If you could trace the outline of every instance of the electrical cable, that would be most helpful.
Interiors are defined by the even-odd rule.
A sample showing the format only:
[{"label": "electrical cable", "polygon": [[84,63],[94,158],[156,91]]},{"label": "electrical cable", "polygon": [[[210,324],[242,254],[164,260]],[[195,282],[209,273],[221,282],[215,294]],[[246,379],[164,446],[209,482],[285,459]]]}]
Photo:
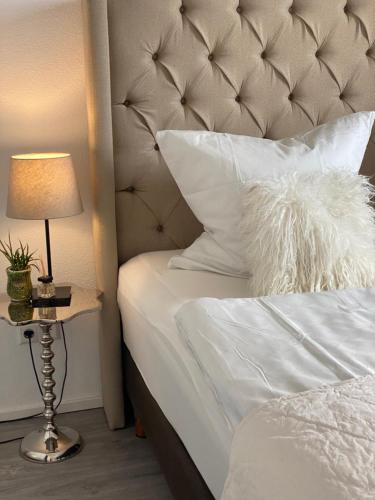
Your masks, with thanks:
[{"label": "electrical cable", "polygon": [[[31,337],[27,337],[29,348],[30,356],[32,364],[34,374],[38,387],[41,396],[43,396],[43,394],[41,386],[36,368],[32,347]],[[26,420],[43,415],[41,414],[43,413],[39,412],[38,413],[27,416],[8,420],[4,420],[0,421],[0,423],[8,423]]]},{"label": "electrical cable", "polygon": [[[62,332],[65,354],[64,375],[60,395],[59,401],[55,408],[56,412],[62,401],[67,377],[68,361],[68,353],[65,333],[63,323],[63,321],[60,322]],[[28,338],[29,344],[29,350],[34,373],[37,383],[40,394],[43,396],[43,392],[41,386],[36,368],[35,363],[32,347],[31,337]],[[24,417],[14,419],[10,420],[0,421],[0,423],[9,423],[24,420],[30,419],[42,415],[40,411],[39,413]],[[23,439],[24,435],[20,437],[14,438],[4,441],[0,441],[0,445],[12,442]]]},{"label": "electrical cable", "polygon": [[20,437],[10,439],[3,441],[0,442],[0,445],[5,444],[16,441],[21,440],[22,440],[24,436],[20,436]]},{"label": "electrical cable", "polygon": [[26,420],[34,418],[42,415],[42,413],[40,411],[39,413],[30,415],[25,417],[21,417],[13,419],[7,420],[2,420],[1,419],[0,424],[5,423],[9,423]]},{"label": "electrical cable", "polygon": [[63,338],[64,347],[65,353],[65,367],[64,376],[61,389],[60,398],[58,403],[55,408],[56,412],[59,407],[62,401],[64,392],[65,384],[67,376],[68,366],[68,353],[64,328],[63,323],[63,321],[61,321],[61,327]]},{"label": "electrical cable", "polygon": [[33,369],[36,380],[40,394],[43,398],[43,393],[42,388],[40,383],[38,374],[36,369],[32,346],[31,337],[28,338],[28,339],[30,355]]}]

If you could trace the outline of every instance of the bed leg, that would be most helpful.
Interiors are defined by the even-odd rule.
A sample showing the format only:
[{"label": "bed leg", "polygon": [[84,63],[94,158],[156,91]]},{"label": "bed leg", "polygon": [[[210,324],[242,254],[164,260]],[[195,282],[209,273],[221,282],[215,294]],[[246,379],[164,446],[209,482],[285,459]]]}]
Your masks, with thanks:
[{"label": "bed leg", "polygon": [[144,430],[142,424],[140,417],[136,417],[135,422],[135,434],[137,438],[146,438],[146,435]]}]

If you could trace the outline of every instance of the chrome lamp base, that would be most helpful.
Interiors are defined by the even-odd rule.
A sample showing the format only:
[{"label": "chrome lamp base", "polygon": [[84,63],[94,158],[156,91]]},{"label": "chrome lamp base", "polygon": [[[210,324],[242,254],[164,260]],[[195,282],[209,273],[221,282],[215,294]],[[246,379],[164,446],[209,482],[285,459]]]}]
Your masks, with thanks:
[{"label": "chrome lamp base", "polygon": [[48,432],[43,429],[31,432],[22,440],[20,448],[20,455],[24,458],[30,461],[40,463],[56,463],[70,458],[77,454],[81,449],[81,441],[78,432],[68,427],[59,427],[54,436],[50,437]]},{"label": "chrome lamp base", "polygon": [[42,429],[30,433],[22,440],[20,448],[20,455],[24,458],[33,462],[40,463],[57,463],[72,457],[80,451],[81,447],[81,441],[78,432],[70,428],[66,427],[58,428],[55,423],[55,410],[54,403],[56,396],[53,391],[55,384],[53,376],[55,369],[52,363],[54,355],[51,346],[54,340],[51,334],[52,323],[41,321],[40,326],[42,333],[40,341],[42,348],[41,356],[43,363],[42,371],[43,377],[43,382],[42,380],[44,408],[43,414],[45,418],[45,424]]}]

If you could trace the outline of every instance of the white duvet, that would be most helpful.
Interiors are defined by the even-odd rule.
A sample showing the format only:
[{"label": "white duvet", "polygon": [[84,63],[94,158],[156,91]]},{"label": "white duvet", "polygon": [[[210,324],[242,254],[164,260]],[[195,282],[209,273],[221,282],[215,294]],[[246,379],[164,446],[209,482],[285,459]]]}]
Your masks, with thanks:
[{"label": "white duvet", "polygon": [[[232,430],[249,412],[268,400],[313,389],[325,384],[332,384],[352,378],[375,373],[375,287],[364,289],[352,289],[318,293],[296,294],[250,299],[221,299],[205,298],[192,301],[182,306],[176,314],[176,321],[181,337],[188,347],[205,379],[207,388],[213,393]],[[197,377],[196,372],[192,370],[191,377]]]},{"label": "white duvet", "polygon": [[[199,299],[183,305],[176,315],[176,322],[182,339],[192,354],[196,364],[204,378],[207,391],[213,394],[232,432],[246,416],[245,423],[237,430],[234,443],[242,443],[242,447],[234,446],[231,457],[231,475],[238,474],[233,470],[239,465],[238,477],[242,477],[237,490],[232,481],[224,499],[253,500],[297,500],[375,498],[363,496],[311,496],[308,491],[302,496],[290,496],[294,483],[289,484],[284,496],[269,493],[266,474],[257,478],[257,496],[247,495],[251,479],[242,467],[248,449],[248,460],[258,460],[257,467],[266,470],[279,468],[284,463],[283,454],[278,457],[275,450],[258,454],[262,444],[259,437],[258,448],[252,448],[252,436],[270,431],[270,445],[279,451],[279,444],[284,442],[277,432],[272,438],[272,427],[265,429],[258,425],[251,430],[251,415],[263,408],[278,411],[282,408],[279,398],[284,398],[321,387],[375,374],[375,287],[308,294],[302,294],[246,299]],[[291,410],[307,410],[302,419],[288,420],[288,433],[296,423],[296,430],[302,422],[311,423],[317,418],[316,429],[306,425],[306,448],[312,446],[318,431],[326,432],[320,424],[326,419],[334,421],[336,414],[324,409],[324,396],[318,402],[319,414],[315,415],[313,407],[298,398],[290,400]],[[315,474],[334,474],[332,467],[338,461],[347,462],[347,471],[351,470],[351,454],[354,441],[343,441],[339,454],[333,457],[327,440],[327,448],[318,449]],[[355,462],[360,458],[372,468],[374,457],[360,446],[365,423],[360,429],[356,423],[362,420],[358,413],[346,420],[346,432],[356,437]],[[297,450],[291,449],[291,456],[285,455],[285,461],[295,465],[295,481],[299,482],[299,475],[305,473],[307,464],[299,463],[304,444],[303,438]],[[352,471],[358,481],[367,481],[368,469],[359,465],[359,472]],[[358,412],[371,403],[375,415],[375,395],[371,401],[359,399]],[[338,406],[344,412],[351,405],[356,410],[353,398],[351,404]],[[348,485],[343,485],[351,491],[353,478],[347,476]],[[286,423],[281,413],[279,425]],[[302,403],[298,408],[293,408],[293,403]],[[263,405],[274,399],[270,407]],[[287,434],[285,444],[291,443]],[[273,486],[277,490],[278,477]],[[328,437],[334,442],[333,433]],[[197,376],[192,369],[191,377]],[[204,391],[199,392],[204,399]],[[331,395],[339,394],[332,390]]]}]

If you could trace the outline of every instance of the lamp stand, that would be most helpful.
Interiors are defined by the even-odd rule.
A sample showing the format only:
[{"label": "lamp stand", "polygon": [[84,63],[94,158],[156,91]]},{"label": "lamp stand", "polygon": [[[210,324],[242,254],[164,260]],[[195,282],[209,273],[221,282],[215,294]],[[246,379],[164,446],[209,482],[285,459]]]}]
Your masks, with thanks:
[{"label": "lamp stand", "polygon": [[54,420],[55,412],[54,402],[57,397],[53,391],[55,384],[53,376],[55,369],[52,363],[54,355],[51,346],[54,340],[51,334],[52,323],[47,323],[41,322],[40,325],[42,332],[40,342],[42,346],[42,354],[43,366],[42,371],[44,378],[42,383],[43,391],[44,410],[45,424],[42,429],[32,432],[24,437],[21,443],[20,452],[21,456],[30,461],[41,463],[56,463],[70,458],[76,454],[81,450],[81,440],[79,434],[73,429],[66,427],[57,428]]},{"label": "lamp stand", "polygon": [[[51,297],[47,298],[42,298],[38,296],[38,290],[34,287],[32,294],[32,307],[63,307],[70,306],[71,300],[71,286],[61,286],[59,287],[55,287],[55,295]],[[52,268],[51,252],[50,237],[49,220],[45,218],[45,228],[46,248],[47,260],[48,272],[48,276],[38,278],[38,280],[42,281],[42,278],[49,279],[48,283],[53,281]]]},{"label": "lamp stand", "polygon": [[47,260],[48,272],[48,276],[53,277],[52,272],[51,253],[50,242],[49,219],[45,219],[45,230],[46,244]]}]

